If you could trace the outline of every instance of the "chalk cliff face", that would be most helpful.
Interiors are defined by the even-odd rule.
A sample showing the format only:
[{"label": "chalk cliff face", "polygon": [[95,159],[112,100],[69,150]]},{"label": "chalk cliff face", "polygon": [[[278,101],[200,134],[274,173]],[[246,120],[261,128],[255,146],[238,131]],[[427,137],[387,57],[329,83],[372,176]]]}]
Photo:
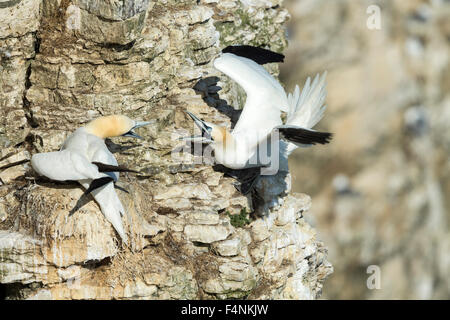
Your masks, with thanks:
[{"label": "chalk cliff face", "polygon": [[[185,116],[184,109],[199,114],[207,121],[230,125],[231,105],[239,109],[245,98],[243,91],[213,68],[211,62],[227,44],[263,45],[281,53],[286,46],[284,27],[288,14],[280,1],[211,1],[83,1],[0,0],[0,104],[2,115],[0,122],[0,286],[3,295],[12,299],[107,299],[114,298],[175,299],[252,298],[314,299],[320,296],[323,281],[333,270],[326,258],[326,250],[304,218],[312,202],[308,195],[284,193],[279,205],[266,217],[247,220],[251,202],[234,188],[232,179],[207,164],[198,164],[199,157],[190,153],[177,154],[184,162],[174,157],[172,151],[180,146],[177,136],[193,130],[192,122]],[[76,183],[54,183],[35,176],[27,161],[33,153],[57,150],[69,133],[95,117],[120,112],[138,120],[157,119],[154,125],[139,129],[144,141],[116,138],[106,141],[120,163],[140,171],[138,175],[122,174],[118,184],[130,192],[116,191],[128,213],[123,219],[131,244],[126,248],[121,245],[112,227],[104,218],[97,204],[92,199],[71,217],[67,216],[83,192]],[[277,75],[277,65],[270,65],[269,70]],[[215,75],[220,77],[218,94]]]}]

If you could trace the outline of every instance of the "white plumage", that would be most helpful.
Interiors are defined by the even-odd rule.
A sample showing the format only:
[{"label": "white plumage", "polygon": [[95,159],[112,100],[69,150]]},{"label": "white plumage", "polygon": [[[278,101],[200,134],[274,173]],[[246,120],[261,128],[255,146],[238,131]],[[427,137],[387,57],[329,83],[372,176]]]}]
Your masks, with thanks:
[{"label": "white plumage", "polygon": [[229,53],[225,53],[214,61],[214,66],[239,84],[245,91],[247,96],[244,107],[239,119],[234,128],[233,135],[245,134],[245,132],[253,131],[257,131],[262,134],[270,132],[273,127],[282,124],[280,116],[282,111],[288,112],[288,101],[284,90],[278,81],[277,81],[261,66],[252,60]]},{"label": "white plumage", "polygon": [[93,121],[86,126],[79,128],[66,139],[59,151],[55,152],[41,153],[33,155],[31,160],[31,164],[33,168],[38,174],[57,181],[76,180],[87,190],[92,182],[97,179],[106,177],[110,177],[112,181],[93,190],[91,193],[96,201],[99,205],[105,217],[113,226],[120,236],[124,243],[127,243],[128,237],[124,230],[121,218],[125,211],[121,202],[114,189],[114,182],[118,181],[119,177],[119,172],[99,172],[99,167],[92,162],[118,167],[117,161],[104,142],[104,137],[125,136],[139,137],[133,131],[133,129],[149,124],[151,122],[136,122],[124,116],[110,116],[99,118]]},{"label": "white plumage", "polygon": [[[308,129],[313,128],[322,118],[326,109],[325,101],[327,92],[326,89],[326,78],[327,72],[324,72],[320,77],[317,73],[311,85],[311,77],[307,78],[300,95],[300,90],[297,84],[293,93],[288,93],[288,101],[289,109],[286,121],[286,126],[302,127]],[[288,155],[299,146],[306,147],[311,146],[306,144],[298,144],[290,142],[287,149]]]},{"label": "white plumage", "polygon": [[[216,162],[232,169],[240,169],[263,166],[268,166],[268,162],[263,162],[263,157],[273,162],[275,156],[280,163],[281,169],[287,168],[287,158],[291,152],[299,146],[306,147],[316,143],[328,143],[331,134],[310,130],[322,117],[326,107],[324,103],[326,95],[325,73],[321,76],[317,75],[312,83],[309,77],[302,91],[297,86],[292,94],[287,95],[280,83],[262,66],[250,59],[230,53],[224,53],[214,61],[214,66],[235,81],[245,90],[247,97],[242,113],[234,128],[231,132],[224,128],[198,119],[195,115],[188,113],[203,132],[203,136],[210,137],[203,142],[210,143],[214,150]],[[275,129],[283,140],[272,141]],[[281,118],[281,112],[287,112],[287,119],[284,125]],[[275,145],[279,149],[278,153],[274,154],[273,149]]]}]

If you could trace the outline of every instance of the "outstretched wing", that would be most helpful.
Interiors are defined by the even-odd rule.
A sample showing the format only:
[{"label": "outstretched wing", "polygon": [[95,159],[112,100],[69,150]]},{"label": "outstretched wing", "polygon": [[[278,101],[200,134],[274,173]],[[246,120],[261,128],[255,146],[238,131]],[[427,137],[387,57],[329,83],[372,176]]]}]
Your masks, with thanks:
[{"label": "outstretched wing", "polygon": [[238,56],[231,53],[224,53],[214,61],[214,66],[235,81],[245,90],[247,97],[243,111],[234,129],[235,132],[242,130],[257,130],[262,127],[270,130],[277,125],[281,124],[281,120],[280,115],[281,111],[288,112],[288,103],[286,94],[283,88],[277,80],[263,67],[252,60],[247,58]]},{"label": "outstretched wing", "polygon": [[291,142],[287,146],[285,152],[287,156],[298,147],[307,147],[317,143],[328,143],[331,139],[331,134],[314,131],[309,132],[305,131],[315,126],[322,118],[326,108],[325,102],[326,94],[326,71],[320,76],[317,74],[311,84],[311,78],[308,78],[301,92],[297,85],[293,93],[288,95],[289,111],[284,129],[279,132],[284,135],[285,139]]},{"label": "outstretched wing", "polygon": [[300,91],[297,85],[293,93],[288,95],[289,109],[288,115],[286,123],[288,125],[300,126],[308,129],[313,127],[320,121],[327,106],[324,104],[326,96],[326,71],[320,76],[317,74],[312,83],[309,76],[300,94]]}]

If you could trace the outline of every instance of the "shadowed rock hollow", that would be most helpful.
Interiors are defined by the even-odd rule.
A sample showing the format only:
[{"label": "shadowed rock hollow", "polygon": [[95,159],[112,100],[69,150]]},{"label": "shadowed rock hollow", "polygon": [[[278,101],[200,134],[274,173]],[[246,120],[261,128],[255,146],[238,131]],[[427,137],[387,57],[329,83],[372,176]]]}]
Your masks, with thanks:
[{"label": "shadowed rock hollow", "polygon": [[[198,164],[198,156],[182,153],[183,163],[173,157],[171,152],[181,144],[175,137],[193,130],[192,123],[185,115],[184,109],[201,115],[205,120],[230,126],[229,106],[241,107],[245,97],[242,90],[212,68],[212,61],[226,45],[233,44],[262,45],[280,53],[285,47],[284,24],[289,15],[279,1],[130,1],[122,2],[73,0],[51,1],[28,0],[10,1],[0,0],[0,106],[3,114],[0,124],[0,281],[7,298],[68,299],[106,299],[115,298],[174,299],[255,298],[314,299],[320,295],[323,281],[333,270],[326,258],[326,250],[316,238],[315,231],[302,219],[312,204],[308,195],[283,193],[279,205],[266,218],[250,218],[247,224],[244,214],[251,211],[250,199],[236,192],[232,180],[206,164]],[[123,137],[106,141],[120,164],[138,170],[140,174],[122,174],[118,184],[130,192],[116,191],[128,213],[123,220],[132,244],[123,248],[112,227],[105,219],[95,201],[91,200],[69,218],[69,213],[84,191],[76,183],[54,183],[34,176],[28,162],[32,154],[57,150],[69,133],[95,117],[121,113],[138,120],[157,119],[154,125],[139,129],[145,140],[136,142]],[[232,214],[242,215],[241,224],[231,223]],[[220,76],[220,92],[215,86],[214,76]],[[276,75],[278,66],[272,64],[268,69]],[[202,78],[206,80],[193,88]]]}]

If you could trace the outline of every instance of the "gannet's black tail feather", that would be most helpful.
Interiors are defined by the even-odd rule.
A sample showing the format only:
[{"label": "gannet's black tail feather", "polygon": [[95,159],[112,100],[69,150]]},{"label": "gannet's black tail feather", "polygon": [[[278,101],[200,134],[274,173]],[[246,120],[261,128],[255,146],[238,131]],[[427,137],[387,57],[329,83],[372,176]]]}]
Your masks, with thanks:
[{"label": "gannet's black tail feather", "polygon": [[295,126],[291,126],[284,126],[276,127],[279,131],[282,138],[287,140],[296,144],[304,145],[325,144],[329,143],[332,138],[332,133],[315,131],[313,130]]},{"label": "gannet's black tail feather", "polygon": [[99,172],[129,172],[138,173],[140,172],[121,166],[116,166],[102,163],[98,162],[92,162],[92,164],[96,165],[98,169]]},{"label": "gannet's black tail feather", "polygon": [[243,57],[250,59],[261,65],[268,63],[277,62],[284,62],[285,55],[277,53],[263,48],[246,45],[236,45],[234,46],[229,46],[222,50],[223,53],[231,53]]}]

